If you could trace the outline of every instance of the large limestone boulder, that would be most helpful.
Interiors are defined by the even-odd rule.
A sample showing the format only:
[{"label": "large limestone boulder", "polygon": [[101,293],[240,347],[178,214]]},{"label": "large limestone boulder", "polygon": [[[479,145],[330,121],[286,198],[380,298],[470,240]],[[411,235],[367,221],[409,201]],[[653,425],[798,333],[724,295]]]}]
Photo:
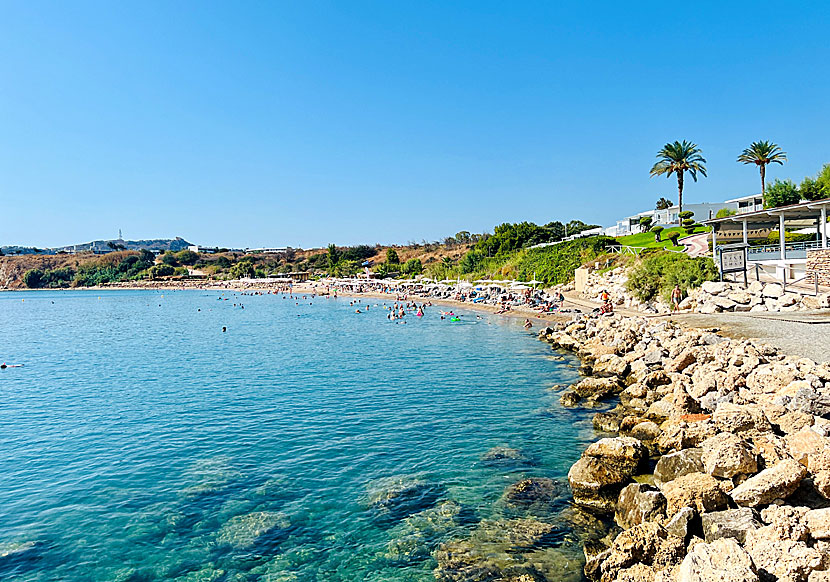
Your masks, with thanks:
[{"label": "large limestone boulder", "polygon": [[599,458],[609,465],[624,471],[634,473],[642,464],[647,457],[648,452],[644,445],[636,439],[631,437],[603,438],[591,444],[584,452],[583,456]]},{"label": "large limestone boulder", "polygon": [[723,478],[731,478],[737,475],[746,474],[753,474],[758,470],[756,457],[748,443],[734,434],[726,432],[709,438],[700,445],[703,450],[702,459],[705,471],[713,476]]},{"label": "large limestone boulder", "polygon": [[620,527],[627,529],[648,521],[659,521],[665,514],[666,500],[663,494],[656,488],[646,484],[632,483],[623,488],[617,501],[615,513],[615,521]]},{"label": "large limestone boulder", "polygon": [[824,452],[830,453],[830,439],[821,435],[816,431],[809,427],[804,427],[800,431],[785,436],[784,440],[792,457],[803,465],[807,466],[809,457]]},{"label": "large limestone boulder", "polygon": [[745,481],[730,492],[730,496],[738,505],[752,507],[768,504],[777,499],[784,499],[790,496],[796,489],[807,472],[805,467],[793,459],[785,459]]},{"label": "large limestone boulder", "polygon": [[678,571],[676,578],[677,582],[760,582],[752,560],[748,553],[732,538],[721,538],[709,543],[700,543],[695,545],[684,559]]},{"label": "large limestone boulder", "polygon": [[663,490],[667,504],[666,511],[667,515],[673,515],[684,507],[692,507],[699,513],[714,511],[725,508],[728,502],[728,498],[720,481],[705,473],[691,473],[677,478],[664,485]]},{"label": "large limestone boulder", "polygon": [[604,378],[591,376],[584,379],[571,388],[576,394],[582,398],[588,398],[597,400],[619,392],[623,389],[616,377],[606,377]]},{"label": "large limestone boulder", "polygon": [[814,548],[808,546],[806,542],[780,538],[773,526],[767,526],[747,532],[745,548],[763,579],[776,580],[780,582],[807,582],[810,574],[816,570],[825,570],[828,562],[828,555]]},{"label": "large limestone boulder", "polygon": [[753,509],[745,507],[737,509],[702,514],[702,526],[706,542],[710,543],[721,538],[733,538],[741,543],[745,542],[747,532],[763,526]]},{"label": "large limestone boulder", "polygon": [[804,522],[812,538],[818,540],[825,540],[830,539],[830,508],[824,508],[807,511],[804,515]]},{"label": "large limestone boulder", "polygon": [[626,530],[617,536],[610,548],[597,557],[595,571],[586,569],[586,575],[600,582],[616,582],[626,575],[621,573],[637,564],[648,566],[642,573],[648,576],[672,568],[680,563],[686,553],[683,539],[669,534],[664,528],[653,522],[646,522]]},{"label": "large limestone boulder", "polygon": [[770,298],[775,299],[781,298],[785,293],[783,287],[779,284],[768,284],[763,287],[762,296],[766,298]]},{"label": "large limestone boulder", "polygon": [[665,366],[666,372],[681,372],[697,361],[696,351],[695,348],[687,348],[682,351],[675,357],[668,362]]},{"label": "large limestone boulder", "polygon": [[702,461],[703,449],[699,448],[691,448],[664,455],[658,461],[654,470],[654,479],[658,486],[660,486],[681,476],[692,473],[699,473],[704,471],[704,466]]},{"label": "large limestone boulder", "polygon": [[820,392],[812,386],[808,385],[800,387],[785,406],[791,410],[802,412],[816,416],[823,417],[830,417],[830,394]]},{"label": "large limestone boulder", "polygon": [[572,466],[568,474],[568,480],[572,490],[575,503],[597,513],[610,513],[614,511],[620,489],[638,472],[648,455],[646,447],[639,440],[629,437],[617,437],[599,440],[588,447],[581,458]]},{"label": "large limestone boulder", "polygon": [[592,365],[593,373],[598,376],[624,377],[629,372],[629,363],[623,358],[614,354],[607,354],[601,356],[594,361]]},{"label": "large limestone boulder", "polygon": [[728,287],[728,282],[710,281],[704,281],[701,286],[701,290],[706,293],[712,295],[718,295],[727,291]]},{"label": "large limestone boulder", "polygon": [[772,430],[772,426],[761,408],[756,405],[744,405],[734,404],[730,402],[721,402],[717,406],[712,415],[712,419],[719,430],[727,432],[736,433],[753,429],[762,432],[768,432]]},{"label": "large limestone boulder", "polygon": [[684,449],[699,447],[702,442],[718,433],[717,428],[707,415],[699,415],[693,419],[684,420],[684,416],[678,419],[670,419],[661,425],[662,434],[656,442],[658,450],[663,454]]}]

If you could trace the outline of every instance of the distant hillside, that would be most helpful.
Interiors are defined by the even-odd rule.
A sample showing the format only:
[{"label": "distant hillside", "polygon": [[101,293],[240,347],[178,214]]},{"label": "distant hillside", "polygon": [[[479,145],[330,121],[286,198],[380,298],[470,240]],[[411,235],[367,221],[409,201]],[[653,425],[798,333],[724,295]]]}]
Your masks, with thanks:
[{"label": "distant hillside", "polygon": [[51,254],[63,251],[67,252],[98,251],[108,252],[114,249],[121,250],[139,250],[144,249],[154,251],[178,251],[186,249],[191,243],[180,237],[172,239],[120,240],[122,239],[100,240],[79,244],[50,248],[25,247],[12,245],[0,246],[0,250],[6,255]]},{"label": "distant hillside", "polygon": [[166,251],[164,250],[178,251],[183,250],[193,244],[180,237],[172,239],[121,240],[120,239],[104,240],[98,240],[86,243],[56,248],[56,251],[64,250],[69,251],[75,249],[79,251],[102,249],[110,249],[112,245],[117,245],[120,250],[142,250],[140,249]]}]

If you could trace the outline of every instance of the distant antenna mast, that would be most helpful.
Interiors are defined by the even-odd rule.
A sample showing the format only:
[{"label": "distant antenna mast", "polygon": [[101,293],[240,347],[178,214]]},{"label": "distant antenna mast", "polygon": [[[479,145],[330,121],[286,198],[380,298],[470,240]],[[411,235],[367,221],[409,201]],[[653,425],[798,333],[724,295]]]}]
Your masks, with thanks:
[{"label": "distant antenna mast", "polygon": [[119,240],[123,240],[122,232],[120,228],[119,229],[118,238]]}]

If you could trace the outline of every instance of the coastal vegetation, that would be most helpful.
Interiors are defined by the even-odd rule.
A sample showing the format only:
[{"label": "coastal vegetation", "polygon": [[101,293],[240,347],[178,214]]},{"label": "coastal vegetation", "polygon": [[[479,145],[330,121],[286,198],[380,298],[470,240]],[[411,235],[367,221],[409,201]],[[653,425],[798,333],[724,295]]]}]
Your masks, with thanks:
[{"label": "coastal vegetation", "polygon": [[644,256],[629,271],[627,287],[640,301],[647,302],[651,301],[658,297],[668,302],[671,292],[675,285],[679,285],[684,294],[690,289],[698,287],[705,281],[714,280],[718,277],[718,271],[710,257],[691,257],[682,253],[658,252]]},{"label": "coastal vegetation", "polygon": [[684,176],[687,171],[696,183],[698,173],[705,177],[708,175],[705,166],[706,160],[702,157],[700,148],[696,144],[685,140],[666,144],[657,154],[658,161],[652,166],[650,173],[651,177],[662,175],[669,177],[673,174],[676,176],[678,185],[678,203],[679,211],[683,212],[683,200]]}]

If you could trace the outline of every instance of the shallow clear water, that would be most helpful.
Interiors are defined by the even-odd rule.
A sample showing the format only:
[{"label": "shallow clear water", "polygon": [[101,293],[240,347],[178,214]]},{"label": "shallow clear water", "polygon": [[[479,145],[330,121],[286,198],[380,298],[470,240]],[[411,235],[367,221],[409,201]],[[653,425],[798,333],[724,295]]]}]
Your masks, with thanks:
[{"label": "shallow clear water", "polygon": [[[440,320],[437,305],[422,319],[409,315],[405,326],[388,321],[380,305],[358,316],[346,298],[294,301],[277,296],[246,296],[197,291],[53,292],[0,293],[0,359],[26,367],[0,370],[0,551],[21,543],[31,548],[0,559],[0,580],[326,580],[430,580],[436,564],[430,553],[440,541],[468,536],[479,520],[503,516],[503,490],[524,476],[563,478],[593,434],[584,413],[563,410],[547,387],[576,380],[575,360],[555,355],[517,322],[466,312],[461,323]],[[420,529],[412,516],[447,500],[456,501],[464,518]],[[526,459],[507,464],[482,462],[481,455],[499,444],[520,449]],[[382,495],[397,483],[408,484],[400,497]]]}]

